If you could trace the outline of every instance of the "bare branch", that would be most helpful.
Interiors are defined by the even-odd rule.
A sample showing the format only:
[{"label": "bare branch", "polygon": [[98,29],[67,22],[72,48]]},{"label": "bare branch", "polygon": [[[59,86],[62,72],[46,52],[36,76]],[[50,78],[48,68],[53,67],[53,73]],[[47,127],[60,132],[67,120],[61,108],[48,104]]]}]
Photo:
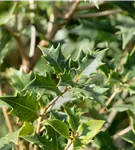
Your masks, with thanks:
[{"label": "bare branch", "polygon": [[77,8],[80,1],[78,0],[76,1],[72,4],[71,8],[69,8],[69,11],[64,15],[64,19],[68,20],[71,19],[71,18],[75,12]]},{"label": "bare branch", "polygon": [[77,19],[78,18],[90,18],[99,17],[112,15],[122,12],[122,10],[121,9],[117,9],[115,10],[108,10],[100,12],[87,14],[77,14],[73,16],[73,17]]},{"label": "bare branch", "polygon": [[[118,93],[120,92],[119,87],[118,89],[115,85],[114,87],[114,91],[113,94],[109,97],[105,104],[105,106],[108,106],[117,94]],[[100,114],[102,114],[104,112],[105,108],[103,108],[100,110]]]},{"label": "bare branch", "polygon": [[[36,37],[36,29],[34,25],[31,25],[31,39],[30,46],[29,57],[32,57],[34,54],[35,49]],[[29,0],[29,6],[32,11],[35,7],[34,2],[34,1],[35,0]],[[34,12],[31,12],[30,15],[33,19],[35,16]]]},{"label": "bare branch", "polygon": [[114,135],[113,134],[113,139],[116,140],[119,136],[123,136],[124,135],[133,129],[132,128],[131,126],[128,127],[119,132]]},{"label": "bare branch", "polygon": [[64,150],[68,150],[71,146],[73,142],[72,139],[69,139],[69,141],[66,146]]}]

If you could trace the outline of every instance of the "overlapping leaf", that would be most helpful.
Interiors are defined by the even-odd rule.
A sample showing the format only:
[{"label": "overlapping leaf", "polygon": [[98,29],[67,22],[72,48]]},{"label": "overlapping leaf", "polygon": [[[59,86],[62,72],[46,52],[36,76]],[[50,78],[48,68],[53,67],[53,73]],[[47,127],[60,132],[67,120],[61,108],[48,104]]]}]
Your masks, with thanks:
[{"label": "overlapping leaf", "polygon": [[0,97],[0,101],[1,100],[5,102],[10,106],[12,107],[11,113],[12,113],[18,117],[19,117],[20,120],[29,121],[34,121],[38,116],[38,110],[39,108],[37,100],[36,102],[36,97],[31,94],[27,93],[23,96],[19,94],[15,95],[17,96],[12,96]]},{"label": "overlapping leaf", "polygon": [[95,56],[91,56],[90,54],[86,54],[85,57],[84,57],[80,60],[79,61],[79,66],[77,70],[78,74],[82,76],[88,76],[93,73],[95,73],[98,67],[103,64],[101,61],[103,57],[105,52],[106,52],[106,50],[102,50],[102,51],[97,52]]},{"label": "overlapping leaf", "polygon": [[53,78],[51,77],[49,73],[45,73],[47,74],[43,76],[36,73],[35,72],[35,76],[34,80],[31,81],[30,84],[25,87],[24,90],[27,90],[34,91],[40,95],[41,95],[41,93],[53,94],[54,95],[55,93],[60,94],[60,92],[58,88],[57,84]]},{"label": "overlapping leaf", "polygon": [[78,129],[80,122],[80,118],[76,111],[75,112],[75,107],[69,108],[65,106],[66,107],[64,107],[66,112],[68,116],[68,121],[72,130],[75,131]]},{"label": "overlapping leaf", "polygon": [[60,48],[60,44],[56,49],[52,46],[52,47],[48,49],[49,48],[40,47],[41,50],[43,54],[43,56],[48,63],[54,70],[54,72],[60,74],[58,73],[63,73],[65,69],[68,69],[68,66],[66,61],[67,61],[65,57],[63,55]]},{"label": "overlapping leaf", "polygon": [[11,68],[9,71],[9,72],[11,76],[11,82],[12,86],[16,89],[15,90],[19,92],[30,83],[33,78],[32,73],[33,72],[31,72],[27,74],[24,73],[23,70],[18,70],[20,71]]},{"label": "overlapping leaf", "polygon": [[19,135],[19,129],[18,131],[9,133],[7,135],[0,139],[0,150],[3,146],[4,147],[5,144],[8,144],[12,142],[12,143],[17,144]]},{"label": "overlapping leaf", "polygon": [[68,139],[69,137],[69,130],[66,124],[63,122],[59,120],[55,119],[51,119],[51,120],[44,121],[45,125],[49,125],[60,134],[64,136],[64,137]]}]

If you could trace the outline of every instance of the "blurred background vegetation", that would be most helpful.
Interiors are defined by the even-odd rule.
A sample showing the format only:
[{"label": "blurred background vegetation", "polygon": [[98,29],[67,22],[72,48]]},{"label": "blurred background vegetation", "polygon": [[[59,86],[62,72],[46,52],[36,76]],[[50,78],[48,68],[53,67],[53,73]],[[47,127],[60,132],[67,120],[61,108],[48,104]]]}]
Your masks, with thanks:
[{"label": "blurred background vegetation", "polygon": [[[43,66],[41,53],[37,45],[46,47],[55,46],[56,48],[59,42],[61,46],[63,54],[67,56],[75,57],[81,48],[85,53],[89,50],[92,52],[96,50],[101,50],[105,48],[108,48],[103,60],[104,64],[99,68],[96,75],[93,75],[91,82],[95,83],[100,86],[108,89],[103,96],[97,95],[100,101],[106,105],[107,110],[103,108],[99,103],[93,101],[77,102],[76,103],[82,111],[85,111],[87,116],[97,119],[103,119],[107,122],[104,128],[104,132],[99,133],[94,140],[89,149],[112,150],[120,149],[125,150],[135,150],[135,68],[135,1],[100,1],[97,3],[70,1],[29,1],[0,1],[0,95],[8,94],[12,94],[13,90],[10,85],[10,77],[12,73],[10,68],[14,68],[18,70],[21,68],[27,73],[32,70],[43,73],[47,66]],[[0,138],[10,131],[6,124],[3,112],[8,110],[0,109]],[[14,128],[17,128],[16,119],[11,114],[9,117]],[[8,146],[4,149],[7,150]]]}]

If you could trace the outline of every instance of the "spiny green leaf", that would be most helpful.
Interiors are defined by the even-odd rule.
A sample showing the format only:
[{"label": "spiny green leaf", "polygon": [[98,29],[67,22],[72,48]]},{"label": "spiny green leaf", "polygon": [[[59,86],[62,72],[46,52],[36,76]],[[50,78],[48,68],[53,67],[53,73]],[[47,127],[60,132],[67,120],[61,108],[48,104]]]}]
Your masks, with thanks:
[{"label": "spiny green leaf", "polygon": [[64,107],[64,108],[68,116],[68,121],[72,130],[76,131],[78,129],[80,122],[79,116],[75,110],[75,107],[69,108],[65,106]]},{"label": "spiny green leaf", "polygon": [[[88,76],[93,73],[95,73],[98,67],[103,64],[101,61],[102,57],[103,59],[104,53],[105,53],[107,49],[100,51],[96,53],[96,56],[92,56],[87,53],[80,61],[79,59],[79,66],[77,70],[79,77],[80,75],[83,76]],[[80,57],[82,57],[81,55]]]},{"label": "spiny green leaf", "polygon": [[61,121],[56,119],[54,119],[45,121],[44,120],[45,126],[46,124],[49,125],[60,134],[67,138],[68,140],[69,136],[69,130],[67,126],[64,122]]},{"label": "spiny green leaf", "polygon": [[20,131],[19,129],[18,131],[9,133],[7,135],[0,139],[0,150],[5,144],[9,144],[10,142],[14,142],[12,143],[17,144],[19,135],[19,131]]},{"label": "spiny green leaf", "polygon": [[106,95],[105,97],[104,92],[105,92],[109,89],[105,88],[101,88],[100,86],[95,86],[97,85],[93,84],[89,86],[81,86],[75,90],[77,94],[78,93],[81,93],[82,94],[84,99],[90,99],[95,100],[104,106],[104,100],[106,99]]},{"label": "spiny green leaf", "polygon": [[11,113],[15,114],[18,118],[19,117],[20,120],[29,121],[34,121],[38,116],[38,102],[36,101],[36,97],[31,94],[27,93],[23,96],[18,93],[16,96],[6,96],[0,97],[0,101],[1,100],[5,102],[12,107]]},{"label": "spiny green leaf", "polygon": [[43,89],[45,93],[49,93],[52,94],[50,93],[54,94],[55,93],[60,94],[60,92],[58,88],[56,83],[55,82],[51,77],[49,73],[45,73],[47,74],[44,76],[40,75],[36,73],[35,74],[35,78],[29,85],[24,88],[24,90],[29,90],[34,91],[38,93],[40,94],[38,95],[41,95],[40,92],[41,94]]},{"label": "spiny green leaf", "polygon": [[97,134],[101,131],[100,130],[105,122],[106,121],[100,120],[92,120],[85,122],[81,125],[79,127],[77,131],[79,138],[81,140],[81,144],[82,143],[85,145],[91,141],[95,136]]},{"label": "spiny green leaf", "polygon": [[16,89],[16,91],[20,92],[22,89],[30,83],[33,77],[32,76],[32,72],[31,72],[27,74],[24,73],[22,69],[20,70],[19,71],[12,68],[9,69],[9,73],[11,76],[11,82],[12,86]]},{"label": "spiny green leaf", "polygon": [[54,71],[56,74],[63,73],[66,67],[66,69],[68,68],[66,57],[65,59],[61,51],[60,46],[59,44],[58,47],[55,49],[52,45],[52,47],[48,49],[49,48],[39,47],[41,50],[45,59],[48,63],[54,70]]}]

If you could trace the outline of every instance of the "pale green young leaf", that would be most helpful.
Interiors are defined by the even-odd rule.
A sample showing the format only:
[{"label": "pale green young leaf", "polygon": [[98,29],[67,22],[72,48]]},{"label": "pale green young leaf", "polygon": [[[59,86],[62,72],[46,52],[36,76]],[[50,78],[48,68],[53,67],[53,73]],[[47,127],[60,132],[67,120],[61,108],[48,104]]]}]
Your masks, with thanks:
[{"label": "pale green young leaf", "polygon": [[28,122],[24,122],[23,126],[20,128],[19,136],[22,137],[22,136],[26,136],[33,133],[34,132],[34,128],[32,124]]},{"label": "pale green young leaf", "polygon": [[65,136],[64,137],[68,139],[69,137],[69,130],[66,124],[62,121],[56,119],[52,119],[50,120],[44,121],[45,126],[46,125],[49,125],[56,131],[61,135]]},{"label": "pale green young leaf", "polygon": [[18,93],[16,96],[6,96],[0,97],[0,101],[1,100],[5,102],[10,106],[12,107],[12,110],[10,112],[18,117],[19,117],[20,120],[29,121],[34,121],[38,116],[38,112],[39,114],[38,110],[39,108],[37,100],[36,102],[36,97],[31,94],[27,93],[23,96]]},{"label": "pale green young leaf", "polygon": [[77,131],[78,135],[78,137],[83,145],[85,145],[92,141],[92,140],[95,136],[95,135],[99,133],[102,127],[105,122],[106,121],[100,120],[89,120],[91,121],[87,121],[80,125]]},{"label": "pale green young leaf", "polygon": [[17,144],[19,135],[19,131],[20,131],[19,129],[18,131],[9,133],[0,139],[0,149],[6,144],[8,144],[12,142],[12,143]]}]

